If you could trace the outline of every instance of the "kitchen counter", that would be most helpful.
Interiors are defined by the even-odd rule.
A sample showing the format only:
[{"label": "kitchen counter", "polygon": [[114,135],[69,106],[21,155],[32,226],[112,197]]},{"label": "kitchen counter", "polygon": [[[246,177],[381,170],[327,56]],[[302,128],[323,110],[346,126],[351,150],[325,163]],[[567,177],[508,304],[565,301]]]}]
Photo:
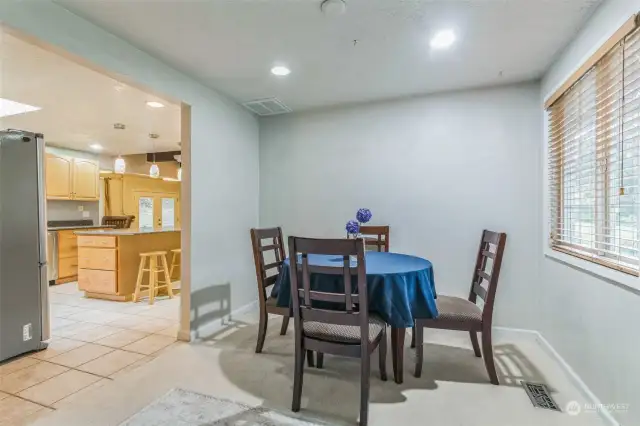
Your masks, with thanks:
[{"label": "kitchen counter", "polygon": [[53,232],[57,231],[70,230],[80,229],[85,230],[95,229],[106,228],[110,228],[110,226],[96,225],[86,225],[84,226],[64,226],[52,227],[48,227],[48,231]]},{"label": "kitchen counter", "polygon": [[89,230],[81,230],[74,233],[77,235],[83,235],[106,236],[122,236],[141,235],[161,233],[174,232],[180,232],[182,229],[175,227],[168,227],[164,228],[147,228],[113,229]]},{"label": "kitchen counter", "polygon": [[[78,285],[80,290],[84,291],[86,297],[120,301],[128,301],[132,300],[140,270],[141,253],[155,252],[162,251],[167,253],[164,259],[168,264],[172,259],[172,250],[180,248],[181,242],[181,235],[180,228],[172,228],[144,229],[134,228],[130,229],[86,230],[66,231],[75,233],[77,240]],[[148,282],[149,274],[144,273],[144,282]],[[156,266],[162,265],[163,261]]]}]

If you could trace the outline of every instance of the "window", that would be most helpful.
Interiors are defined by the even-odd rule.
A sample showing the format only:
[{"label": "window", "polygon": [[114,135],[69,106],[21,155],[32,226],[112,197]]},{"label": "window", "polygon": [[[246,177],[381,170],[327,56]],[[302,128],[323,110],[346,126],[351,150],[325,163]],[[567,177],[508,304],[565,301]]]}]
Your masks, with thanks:
[{"label": "window", "polygon": [[548,105],[549,127],[549,148],[550,244],[553,249],[638,276],[640,257],[638,211],[640,202],[640,33],[633,18],[633,27],[625,31],[622,36],[565,90]]}]

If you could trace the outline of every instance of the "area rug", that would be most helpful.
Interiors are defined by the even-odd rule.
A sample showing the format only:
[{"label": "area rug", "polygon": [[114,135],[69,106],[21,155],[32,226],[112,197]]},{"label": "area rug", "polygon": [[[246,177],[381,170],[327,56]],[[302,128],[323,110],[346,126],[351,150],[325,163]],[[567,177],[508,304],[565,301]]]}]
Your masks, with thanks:
[{"label": "area rug", "polygon": [[330,423],[323,423],[316,420],[306,420],[296,416],[279,412],[263,407],[254,407],[193,392],[182,389],[173,389],[121,424],[122,426],[241,426],[326,426]]}]

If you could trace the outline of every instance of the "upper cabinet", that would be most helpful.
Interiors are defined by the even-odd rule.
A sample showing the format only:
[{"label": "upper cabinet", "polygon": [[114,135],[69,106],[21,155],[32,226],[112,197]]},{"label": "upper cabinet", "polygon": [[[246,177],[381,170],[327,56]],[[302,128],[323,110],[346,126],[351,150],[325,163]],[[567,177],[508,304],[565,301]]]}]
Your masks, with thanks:
[{"label": "upper cabinet", "polygon": [[94,201],[99,200],[99,165],[97,161],[47,153],[46,156],[46,189],[47,199],[60,200],[71,200]]},{"label": "upper cabinet", "polygon": [[59,199],[63,200],[67,199],[71,199],[72,188],[73,158],[47,153],[46,158],[46,191],[47,199]]},{"label": "upper cabinet", "polygon": [[74,200],[84,200],[91,201],[99,199],[99,165],[97,161],[76,158],[73,162],[73,179],[72,192]]}]

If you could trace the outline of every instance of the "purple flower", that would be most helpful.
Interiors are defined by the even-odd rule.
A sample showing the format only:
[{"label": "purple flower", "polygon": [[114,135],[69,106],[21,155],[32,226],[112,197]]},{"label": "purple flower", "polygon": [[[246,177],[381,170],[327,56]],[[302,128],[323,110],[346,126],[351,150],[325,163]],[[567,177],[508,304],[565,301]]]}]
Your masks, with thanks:
[{"label": "purple flower", "polygon": [[348,234],[353,235],[357,235],[359,232],[359,224],[357,221],[351,220],[346,224],[346,230]]},{"label": "purple flower", "polygon": [[361,223],[365,223],[369,222],[372,217],[372,214],[370,210],[366,208],[362,208],[360,209],[359,209],[356,215],[356,219]]}]

